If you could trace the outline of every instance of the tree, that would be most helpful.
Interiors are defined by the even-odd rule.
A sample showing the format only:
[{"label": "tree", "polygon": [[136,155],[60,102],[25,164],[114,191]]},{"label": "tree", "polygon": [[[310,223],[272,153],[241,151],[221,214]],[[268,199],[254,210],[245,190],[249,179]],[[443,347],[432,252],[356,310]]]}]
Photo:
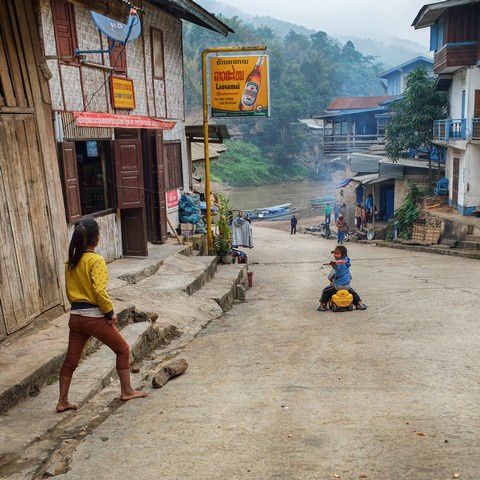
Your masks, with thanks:
[{"label": "tree", "polygon": [[430,180],[432,181],[432,155],[434,150],[433,139],[433,125],[435,120],[445,118],[448,114],[448,102],[445,92],[440,92],[435,89],[435,80],[429,77],[426,67],[419,67],[409,75],[402,99],[395,103],[392,108],[393,117],[386,130],[386,151],[389,158],[396,161],[407,156],[410,149],[426,149],[428,154]]}]

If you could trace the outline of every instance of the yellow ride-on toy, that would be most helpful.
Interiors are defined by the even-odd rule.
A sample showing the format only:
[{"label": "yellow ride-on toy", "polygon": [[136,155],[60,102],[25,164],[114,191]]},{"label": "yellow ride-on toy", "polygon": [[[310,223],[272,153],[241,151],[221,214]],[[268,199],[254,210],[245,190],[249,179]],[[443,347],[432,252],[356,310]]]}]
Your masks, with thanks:
[{"label": "yellow ride-on toy", "polygon": [[334,295],[333,295],[330,301],[330,308],[333,312],[350,311],[354,311],[353,299],[353,295],[349,291],[345,290],[340,290]]}]

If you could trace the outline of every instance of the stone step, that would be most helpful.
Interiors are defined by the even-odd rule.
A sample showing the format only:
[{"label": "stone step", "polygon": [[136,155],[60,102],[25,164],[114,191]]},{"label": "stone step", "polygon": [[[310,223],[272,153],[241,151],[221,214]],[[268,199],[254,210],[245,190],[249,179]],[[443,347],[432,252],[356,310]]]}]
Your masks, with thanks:
[{"label": "stone step", "polygon": [[480,243],[480,236],[476,235],[468,235],[467,234],[466,241],[471,242]]},{"label": "stone step", "polygon": [[480,243],[471,241],[461,241],[459,245],[460,249],[467,250],[480,250]]},{"label": "stone step", "polygon": [[[0,472],[3,465],[10,463],[21,456],[26,447],[34,441],[40,441],[47,438],[48,432],[60,425],[66,419],[75,414],[73,411],[57,414],[55,408],[58,397],[58,381],[44,387],[36,397],[32,397],[22,402],[0,417]],[[84,359],[74,374],[74,380],[72,384],[70,398],[81,407],[96,394],[116,378],[115,365],[115,355],[107,346],[102,346],[95,353]],[[138,361],[161,344],[167,342],[177,335],[177,330],[172,325],[158,323],[140,322],[128,325],[123,329],[122,334],[130,346],[131,352],[131,361]]]},{"label": "stone step", "polygon": [[[2,373],[0,379],[0,415],[22,400],[38,393],[44,384],[57,375],[65,356],[68,343],[68,325],[69,313],[65,313],[51,322],[39,331],[34,331],[30,334],[9,343],[3,343],[0,352],[0,369]],[[113,303],[119,320],[119,327],[134,322],[135,312],[133,305],[121,301]],[[97,349],[100,344],[96,339],[92,339],[85,347],[85,356]]]},{"label": "stone step", "polygon": [[244,300],[247,287],[247,267],[244,265],[219,265],[215,277],[194,295],[198,298],[210,299],[215,301],[221,307],[224,312],[231,308],[235,300]]}]

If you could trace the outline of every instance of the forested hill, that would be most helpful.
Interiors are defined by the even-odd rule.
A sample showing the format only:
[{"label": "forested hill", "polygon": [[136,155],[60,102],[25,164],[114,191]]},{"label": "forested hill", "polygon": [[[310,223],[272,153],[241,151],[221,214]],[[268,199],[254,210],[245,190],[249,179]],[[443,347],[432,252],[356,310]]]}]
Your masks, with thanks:
[{"label": "forested hill", "polygon": [[[272,176],[269,180],[263,172],[262,177],[266,181],[282,179],[302,170],[297,166],[311,158],[311,147],[306,130],[298,123],[298,119],[310,117],[323,111],[330,101],[337,96],[354,96],[382,94],[382,87],[376,75],[384,67],[372,58],[361,55],[350,41],[342,47],[323,32],[306,35],[290,32],[284,38],[265,27],[257,28],[237,18],[222,18],[236,33],[225,37],[187,23],[184,29],[184,47],[187,115],[191,122],[199,122],[201,118],[201,52],[204,48],[221,45],[267,44],[270,57],[272,119],[231,121],[229,125],[242,132],[244,140],[258,147],[257,157],[265,161]],[[223,163],[229,160],[228,155],[221,158]]]}]

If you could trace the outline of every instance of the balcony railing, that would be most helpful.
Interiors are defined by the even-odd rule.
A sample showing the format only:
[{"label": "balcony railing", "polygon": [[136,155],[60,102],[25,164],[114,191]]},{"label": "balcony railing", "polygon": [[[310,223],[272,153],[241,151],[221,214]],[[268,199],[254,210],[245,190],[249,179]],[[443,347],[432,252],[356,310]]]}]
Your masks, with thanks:
[{"label": "balcony railing", "polygon": [[363,152],[367,152],[373,148],[385,145],[385,137],[382,135],[325,135],[323,137],[324,155],[333,155],[346,153]]},{"label": "balcony railing", "polygon": [[472,128],[472,140],[480,141],[480,118],[475,118],[473,119]]},{"label": "balcony railing", "polygon": [[466,140],[466,119],[447,119],[445,120],[439,120],[434,122],[434,139],[438,141],[446,141],[444,142],[459,140]]}]

